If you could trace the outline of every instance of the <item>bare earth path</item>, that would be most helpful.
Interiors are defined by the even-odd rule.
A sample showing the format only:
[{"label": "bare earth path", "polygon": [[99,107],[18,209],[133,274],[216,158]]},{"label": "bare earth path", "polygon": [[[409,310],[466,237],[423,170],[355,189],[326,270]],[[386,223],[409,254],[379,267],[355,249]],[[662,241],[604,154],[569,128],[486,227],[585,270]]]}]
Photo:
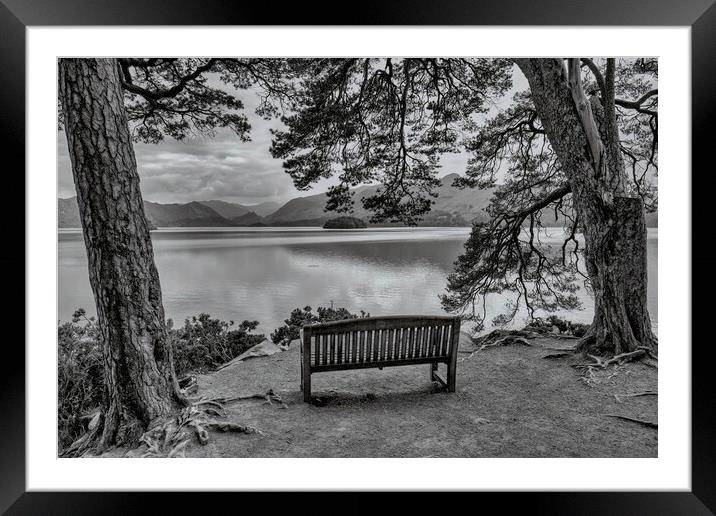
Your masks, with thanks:
[{"label": "bare earth path", "polygon": [[257,428],[263,435],[212,433],[209,443],[203,446],[193,441],[186,449],[186,457],[657,457],[657,429],[609,416],[613,414],[657,422],[657,395],[629,397],[624,395],[657,390],[657,369],[640,363],[630,363],[597,372],[589,386],[569,364],[583,361],[576,357],[551,361],[541,357],[552,352],[540,346],[563,346],[569,342],[537,338],[532,346],[514,345],[484,349],[476,353],[468,337],[461,339],[456,394],[440,393],[428,379],[428,365],[317,374],[312,377],[314,395],[320,399],[316,406],[302,402],[299,390],[300,367],[298,346],[295,342],[288,351],[271,356],[252,358],[199,378],[199,396],[206,398],[261,394],[271,390],[285,402],[286,406],[257,399],[235,401],[226,405],[229,420]]}]

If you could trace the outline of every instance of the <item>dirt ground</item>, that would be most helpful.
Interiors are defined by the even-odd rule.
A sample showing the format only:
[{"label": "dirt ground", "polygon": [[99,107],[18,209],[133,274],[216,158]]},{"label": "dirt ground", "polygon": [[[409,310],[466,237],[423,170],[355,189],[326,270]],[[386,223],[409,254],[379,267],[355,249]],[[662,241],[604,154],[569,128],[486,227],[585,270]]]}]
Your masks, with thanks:
[{"label": "dirt ground", "polygon": [[[513,345],[489,348],[476,352],[469,337],[462,337],[457,372],[457,393],[443,393],[429,379],[428,365],[323,373],[312,375],[314,404],[304,403],[301,398],[299,351],[297,344],[276,355],[248,359],[199,378],[198,396],[203,398],[226,397],[273,392],[286,404],[268,403],[260,399],[241,400],[226,404],[228,420],[257,428],[262,434],[212,433],[206,446],[193,442],[185,449],[186,457],[657,457],[657,429],[608,415],[620,415],[657,422],[657,395],[627,396],[657,389],[657,368],[640,363],[629,363],[597,371],[590,380],[569,364],[585,362],[579,357],[548,359],[541,358],[556,351],[546,348],[570,346],[570,341],[543,338],[532,340],[533,346]],[[445,377],[443,365],[439,373]]]}]

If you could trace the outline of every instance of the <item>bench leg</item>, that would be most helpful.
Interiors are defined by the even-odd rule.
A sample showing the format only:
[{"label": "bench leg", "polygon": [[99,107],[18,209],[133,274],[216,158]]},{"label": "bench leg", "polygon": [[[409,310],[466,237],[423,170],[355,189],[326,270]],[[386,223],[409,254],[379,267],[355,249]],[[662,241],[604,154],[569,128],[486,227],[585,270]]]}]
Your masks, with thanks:
[{"label": "bench leg", "polygon": [[429,366],[429,377],[430,381],[437,381],[435,377],[435,372],[437,372],[438,368],[438,364],[436,363],[430,363]]},{"label": "bench leg", "polygon": [[456,364],[449,362],[447,369],[447,388],[448,392],[456,392]]},{"label": "bench leg", "polygon": [[310,352],[311,338],[311,331],[310,327],[304,327],[302,331],[301,363],[301,390],[303,393],[303,398],[304,402],[310,402],[311,398],[311,369],[310,360],[311,356]]},{"label": "bench leg", "polygon": [[303,402],[310,402],[311,398],[311,376],[309,372],[307,375],[305,371],[303,375],[301,389],[303,393]]}]

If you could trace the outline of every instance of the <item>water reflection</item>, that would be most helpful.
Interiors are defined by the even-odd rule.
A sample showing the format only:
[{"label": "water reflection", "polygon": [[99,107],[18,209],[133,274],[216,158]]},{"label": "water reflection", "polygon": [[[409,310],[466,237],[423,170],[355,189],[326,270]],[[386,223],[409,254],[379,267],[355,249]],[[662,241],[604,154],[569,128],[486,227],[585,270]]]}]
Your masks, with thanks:
[{"label": "water reflection", "polygon": [[[185,229],[158,230],[152,233],[156,261],[160,276],[167,316],[179,321],[200,311],[229,320],[258,319],[261,331],[270,332],[296,307],[334,304],[355,311],[364,310],[374,315],[403,314],[443,314],[438,297],[444,291],[446,278],[468,235],[469,228],[391,228],[350,231],[295,228]],[[86,256],[81,233],[62,230],[59,235],[59,320],[68,320],[76,307],[84,307],[93,312],[93,302],[87,278]],[[655,230],[650,230],[649,249],[649,308],[656,323],[657,242]],[[589,322],[591,318],[591,301],[583,291],[586,310],[568,315],[571,319]],[[491,312],[497,313],[505,300],[495,298],[490,301]]]}]

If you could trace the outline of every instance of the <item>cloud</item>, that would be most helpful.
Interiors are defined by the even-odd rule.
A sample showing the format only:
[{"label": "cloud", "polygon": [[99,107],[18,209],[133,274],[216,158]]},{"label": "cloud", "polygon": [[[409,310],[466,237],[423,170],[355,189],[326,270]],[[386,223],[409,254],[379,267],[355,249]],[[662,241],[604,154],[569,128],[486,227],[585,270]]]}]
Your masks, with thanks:
[{"label": "cloud", "polygon": [[[244,102],[246,115],[251,125],[251,142],[242,142],[229,130],[218,130],[214,138],[196,137],[180,142],[168,139],[158,144],[134,144],[143,195],[146,200],[164,203],[178,203],[199,200],[219,199],[246,204],[254,204],[268,201],[285,202],[294,197],[309,195],[324,191],[331,185],[337,182],[335,178],[320,181],[308,192],[297,191],[294,187],[291,178],[283,171],[281,161],[273,159],[269,151],[271,140],[270,128],[280,128],[281,122],[274,120],[267,121],[254,113],[259,99],[252,90],[243,90],[236,95]],[[65,134],[61,130],[58,134],[58,192],[60,197],[72,197],[75,193],[70,161]],[[464,172],[467,159],[466,153],[443,155],[441,162],[443,166],[440,175]],[[525,79],[516,73],[516,86],[521,89],[526,85]]]},{"label": "cloud", "polygon": [[[258,100],[250,90],[240,94],[246,106],[245,112],[252,126],[250,142],[242,142],[229,130],[218,130],[214,138],[194,137],[182,142],[168,139],[158,144],[146,144],[138,143],[134,145],[143,196],[147,200],[164,203],[214,199],[250,204],[268,201],[283,202],[298,195],[290,177],[283,171],[280,160],[273,159],[269,151],[271,139],[270,129],[278,126],[279,122],[265,120],[253,113]],[[58,131],[58,190],[61,197],[74,196],[75,192],[65,134]]]}]

